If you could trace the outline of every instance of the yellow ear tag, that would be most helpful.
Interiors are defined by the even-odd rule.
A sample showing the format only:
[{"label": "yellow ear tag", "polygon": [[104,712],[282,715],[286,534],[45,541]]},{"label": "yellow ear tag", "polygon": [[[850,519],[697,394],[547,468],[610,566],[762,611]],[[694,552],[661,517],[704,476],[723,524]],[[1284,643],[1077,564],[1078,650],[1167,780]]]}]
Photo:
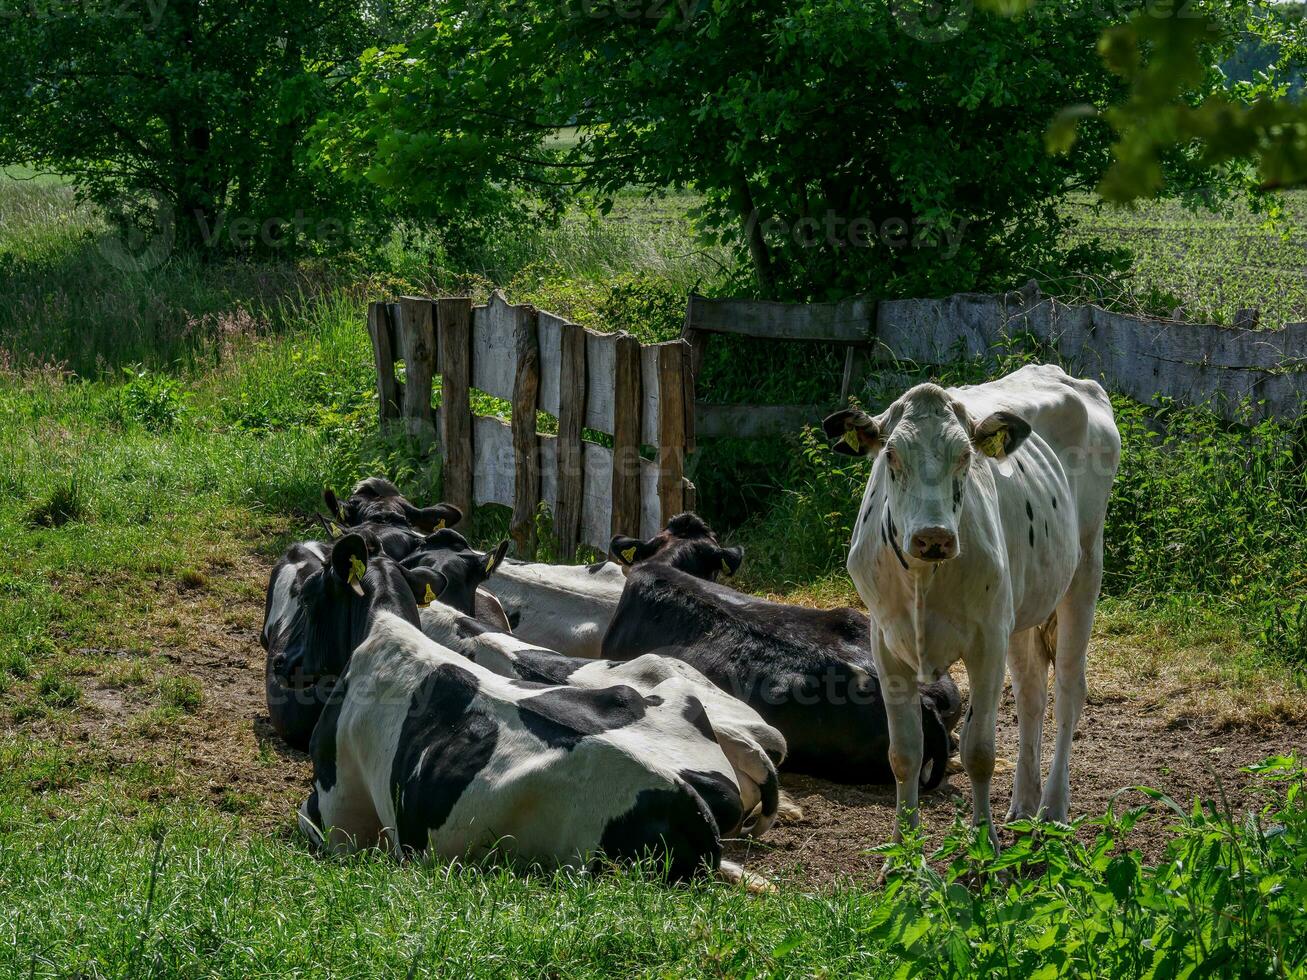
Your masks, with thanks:
[{"label": "yellow ear tag", "polygon": [[487,575],[491,573],[496,564],[496,557],[494,553],[490,553],[485,567]]},{"label": "yellow ear tag", "polygon": [[633,546],[621,552],[621,555],[629,565],[635,561],[636,547]]},{"label": "yellow ear tag", "polygon": [[356,556],[351,556],[350,574],[348,578],[348,582],[351,586],[361,581],[366,573],[366,565]]},{"label": "yellow ear tag", "polygon": [[435,601],[437,597],[430,583],[426,583],[424,601],[420,604],[424,607],[428,606]]},{"label": "yellow ear tag", "polygon": [[446,520],[442,519],[438,521],[435,527],[436,530],[444,529],[446,526]]},{"label": "yellow ear tag", "polygon": [[985,455],[993,458],[997,458],[1004,448],[1006,439],[1004,429],[999,429],[980,443],[980,449]]},{"label": "yellow ear tag", "polygon": [[333,538],[340,537],[342,532],[340,528],[337,524],[329,522],[328,529],[330,534]]},{"label": "yellow ear tag", "polygon": [[721,561],[721,569],[723,573],[728,575],[732,574],[732,572],[729,564],[724,557]]},{"label": "yellow ear tag", "polygon": [[849,448],[860,453],[862,448],[858,431],[855,429],[847,429],[842,440],[847,444]]}]

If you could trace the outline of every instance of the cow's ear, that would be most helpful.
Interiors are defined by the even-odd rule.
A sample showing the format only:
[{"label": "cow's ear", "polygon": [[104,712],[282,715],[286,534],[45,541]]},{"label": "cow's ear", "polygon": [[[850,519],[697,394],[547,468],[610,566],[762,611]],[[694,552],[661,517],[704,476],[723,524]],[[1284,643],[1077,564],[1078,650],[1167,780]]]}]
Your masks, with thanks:
[{"label": "cow's ear", "polygon": [[334,519],[342,523],[346,523],[343,508],[331,488],[325,487],[323,491],[323,501],[328,513],[334,517]]},{"label": "cow's ear", "polygon": [[618,535],[614,536],[610,544],[610,553],[617,562],[628,567],[651,556],[656,551],[657,545],[652,541],[647,542],[636,538]]},{"label": "cow's ear", "polygon": [[315,516],[323,528],[328,540],[334,540],[340,537],[344,532],[338,523],[334,519],[315,511]]},{"label": "cow's ear", "polygon": [[974,426],[972,433],[972,443],[978,451],[989,457],[1001,460],[1015,451],[1031,433],[1031,427],[1025,420],[1014,414],[1006,411],[998,411],[988,416]]},{"label": "cow's ear", "polygon": [[452,505],[440,504],[425,508],[419,508],[405,502],[403,506],[406,518],[413,527],[424,534],[430,534],[446,528],[452,528],[460,522],[463,515],[460,509]]},{"label": "cow's ear", "polygon": [[367,545],[363,537],[357,534],[348,534],[337,541],[333,546],[330,558],[332,573],[359,596],[364,596],[362,584],[367,569],[368,553]]},{"label": "cow's ear", "polygon": [[509,545],[508,539],[501,541],[496,548],[485,556],[484,563],[484,573],[488,577],[501,565]]},{"label": "cow's ear", "polygon": [[725,574],[733,576],[738,572],[744,557],[744,549],[738,547],[728,547],[719,549],[719,556],[721,564],[720,571]]},{"label": "cow's ear", "polygon": [[412,569],[401,568],[401,572],[411,589],[418,606],[423,609],[437,600],[448,587],[448,579],[442,574],[429,568],[420,566]]},{"label": "cow's ear", "polygon": [[823,429],[828,439],[832,440],[834,451],[841,454],[857,456],[866,456],[877,451],[884,439],[878,422],[863,412],[856,410],[843,410],[827,417],[823,423]]}]

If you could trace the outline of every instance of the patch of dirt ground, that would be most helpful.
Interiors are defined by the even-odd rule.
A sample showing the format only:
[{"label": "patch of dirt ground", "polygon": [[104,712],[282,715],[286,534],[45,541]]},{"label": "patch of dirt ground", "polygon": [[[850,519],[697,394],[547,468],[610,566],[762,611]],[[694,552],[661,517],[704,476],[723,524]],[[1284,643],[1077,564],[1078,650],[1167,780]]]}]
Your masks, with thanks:
[{"label": "patch of dirt ground", "polygon": [[[294,811],[308,789],[311,771],[306,755],[288,748],[270,729],[264,702],[263,677],[264,652],[259,644],[263,591],[271,565],[261,559],[227,575],[231,586],[218,591],[179,587],[140,644],[163,655],[175,672],[197,678],[203,690],[203,706],[170,727],[166,739],[155,739],[133,711],[141,689],[87,686],[89,706],[74,737],[102,748],[115,763],[168,766],[177,791],[209,798],[216,807],[239,814],[252,833],[294,834]],[[1163,681],[1132,689],[1112,673],[1091,670],[1089,701],[1076,743],[1072,766],[1072,813],[1100,814],[1124,786],[1145,785],[1165,792],[1187,808],[1195,796],[1217,800],[1223,793],[1235,810],[1257,806],[1259,798],[1251,780],[1239,768],[1276,754],[1307,753],[1307,733],[1302,726],[1261,722],[1254,728],[1204,726],[1201,722],[1169,722],[1158,708],[1169,696]],[[878,873],[881,859],[864,851],[889,839],[893,826],[894,793],[891,787],[846,786],[786,773],[782,785],[805,812],[801,822],[776,825],[761,842],[730,843],[727,855],[796,888],[823,889],[843,882],[866,883]],[[921,803],[930,842],[941,840],[958,811],[970,812],[970,789],[965,774],[957,772]],[[1017,735],[1015,711],[1009,689],[1001,709],[992,807],[1000,819],[1009,802]],[[1158,807],[1132,831],[1132,844],[1154,859],[1161,854],[1172,813]],[[1045,765],[1051,753],[1052,709],[1045,727]],[[1139,793],[1125,793],[1122,806],[1147,802]],[[148,792],[152,798],[169,790],[155,786]]]}]

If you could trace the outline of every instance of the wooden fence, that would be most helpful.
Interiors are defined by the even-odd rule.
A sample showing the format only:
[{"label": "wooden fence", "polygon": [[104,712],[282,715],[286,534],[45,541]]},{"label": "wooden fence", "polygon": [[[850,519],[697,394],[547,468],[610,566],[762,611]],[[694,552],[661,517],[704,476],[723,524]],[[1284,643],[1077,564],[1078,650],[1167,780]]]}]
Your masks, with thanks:
[{"label": "wooden fence", "polygon": [[[600,334],[529,306],[510,305],[498,291],[485,306],[474,306],[467,297],[433,299],[414,297],[369,305],[369,326],[376,362],[382,429],[402,428],[416,439],[437,445],[444,461],[445,500],[467,510],[473,505],[496,503],[512,507],[511,532],[517,554],[534,554],[536,510],[542,501],[550,507],[562,552],[570,556],[580,542],[605,552],[613,534],[652,536],[675,513],[694,507],[695,489],[684,476],[685,454],[694,448],[693,393],[689,345],[682,341],[643,346],[627,334]],[[472,392],[476,390],[511,404],[511,422],[472,412]],[[557,419],[557,435],[538,432],[538,411]],[[584,436],[587,431],[611,436],[612,448]],[[440,376],[440,407],[433,407],[433,380]],[[397,374],[396,362],[404,363],[404,379]]]},{"label": "wooden fence", "polygon": [[1227,419],[1298,418],[1307,408],[1307,323],[1289,324],[1277,330],[1255,330],[1257,311],[1240,311],[1235,328],[1184,323],[1113,313],[1091,306],[1069,306],[1042,295],[1033,281],[1021,290],[999,295],[963,294],[937,300],[876,301],[863,297],[827,304],[794,304],[690,297],[683,336],[692,345],[695,369],[712,334],[731,334],[778,340],[800,340],[843,345],[847,348],[840,396],[823,405],[695,405],[698,436],[764,436],[796,431],[806,424],[812,424],[862,386],[869,369],[883,369],[887,363],[943,364],[961,357],[990,358],[1007,342],[1028,337],[1055,352],[1071,372],[1097,378],[1108,388],[1149,404],[1159,395],[1187,405],[1205,404]]}]

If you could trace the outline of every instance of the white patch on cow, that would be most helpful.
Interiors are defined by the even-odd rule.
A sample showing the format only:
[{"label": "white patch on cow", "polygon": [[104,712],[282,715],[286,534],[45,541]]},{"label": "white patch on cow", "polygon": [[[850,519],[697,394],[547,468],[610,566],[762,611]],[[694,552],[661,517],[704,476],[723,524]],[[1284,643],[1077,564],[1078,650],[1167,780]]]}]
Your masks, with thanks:
[{"label": "white patch on cow", "polygon": [[[1012,664],[1021,731],[1020,760],[1010,816],[1034,816],[1036,810],[1062,821],[1068,812],[1070,742],[1083,707],[1085,655],[1101,578],[1103,520],[1120,453],[1120,440],[1107,396],[1095,382],[1072,379],[1055,365],[1029,366],[991,383],[942,391],[927,385],[907,393],[880,417],[882,445],[896,448],[898,463],[893,468],[883,447],[874,459],[850,549],[847,568],[873,619],[872,651],[884,686],[901,818],[915,823],[922,736],[916,698],[917,679],[938,677],[958,658],[964,661],[971,684],[971,710],[962,737],[962,759],[972,779],[974,819],[990,825],[989,784],[994,762],[994,727],[1006,660]],[[1042,798],[1039,789],[1039,747],[1048,660],[1023,654],[1027,637],[1056,615],[1057,735],[1056,754]],[[968,431],[952,406],[955,402],[975,424],[1001,409],[1029,422],[1031,434],[1012,455],[1000,461],[967,449]],[[955,533],[956,557],[938,561],[918,560],[909,549],[913,534]]]},{"label": "white patch on cow", "polygon": [[513,632],[530,643],[573,657],[596,658],[600,656],[603,638],[616,610],[625,582],[625,576],[619,564],[608,562],[596,572],[585,566],[556,566],[539,563],[504,562],[497,570],[489,585],[514,625]]},{"label": "white patch on cow", "polygon": [[[762,786],[775,776],[775,767],[784,759],[787,749],[783,733],[765,722],[755,709],[717,687],[689,663],[665,656],[647,653],[630,661],[597,660],[585,663],[568,676],[568,683],[577,687],[597,689],[624,683],[644,695],[695,697],[702,703],[722,749],[733,769],[741,792],[745,820],[762,802]],[[518,654],[542,649],[516,635],[477,632],[468,617],[448,606],[434,605],[421,611],[422,632],[439,644],[460,653],[486,669],[505,677],[524,677],[517,667]],[[753,825],[752,836],[761,836],[773,821],[775,814],[759,814],[759,822]],[[732,833],[739,828],[722,828],[724,833]]]}]

